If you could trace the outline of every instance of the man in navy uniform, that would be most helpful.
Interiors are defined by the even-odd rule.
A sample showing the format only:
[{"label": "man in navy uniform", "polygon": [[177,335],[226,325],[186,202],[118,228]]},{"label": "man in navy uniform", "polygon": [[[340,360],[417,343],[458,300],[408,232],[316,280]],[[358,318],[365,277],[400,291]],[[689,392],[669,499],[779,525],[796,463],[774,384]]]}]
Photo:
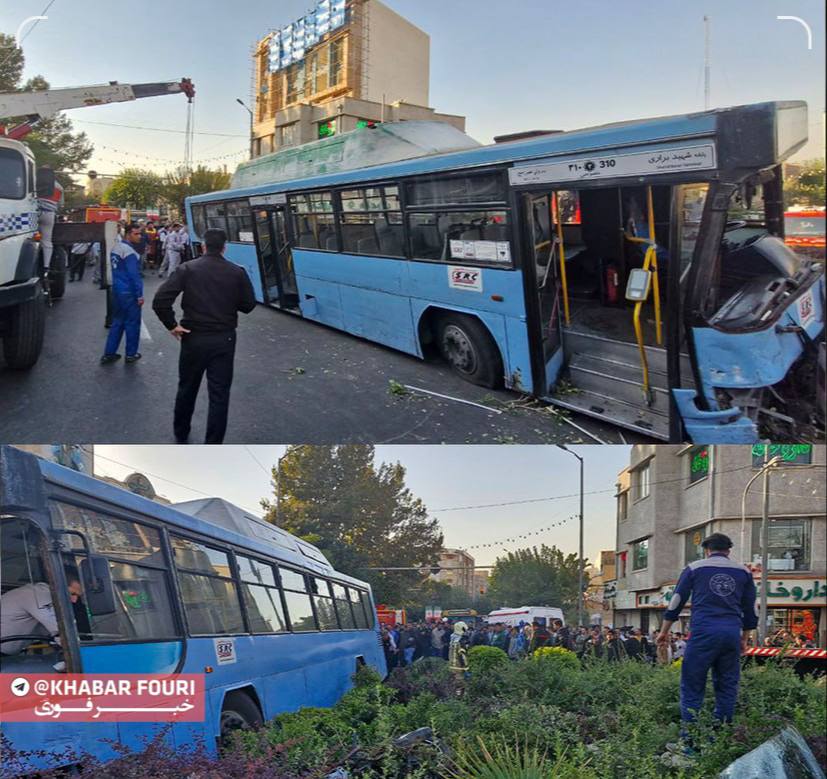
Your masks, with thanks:
[{"label": "man in navy uniform", "polygon": [[103,356],[100,361],[103,366],[119,360],[121,355],[117,353],[122,337],[126,335],[126,363],[135,363],[141,356],[138,351],[141,325],[141,308],[144,302],[140,250],[143,230],[136,222],[127,226],[124,240],[118,241],[111,251],[112,287],[114,302],[114,313]]},{"label": "man in navy uniform", "polygon": [[740,676],[740,658],[758,621],[756,610],[756,590],[751,573],[746,567],[729,559],[732,541],[723,533],[713,533],[701,543],[707,556],[688,565],[682,572],[668,607],[657,640],[658,645],[668,645],[671,627],[691,597],[691,614],[690,637],[684,653],[681,670],[680,700],[681,716],[684,723],[693,722],[702,705],[708,672],[711,668],[716,702],[714,715],[720,722],[731,722],[734,713]]}]

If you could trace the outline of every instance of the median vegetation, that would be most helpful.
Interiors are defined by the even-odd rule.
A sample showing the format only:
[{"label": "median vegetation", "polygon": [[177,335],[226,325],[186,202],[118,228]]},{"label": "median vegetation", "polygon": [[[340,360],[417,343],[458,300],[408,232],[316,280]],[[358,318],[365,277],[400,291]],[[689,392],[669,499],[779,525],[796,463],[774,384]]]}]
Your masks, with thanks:
[{"label": "median vegetation", "polygon": [[804,679],[777,663],[745,668],[735,723],[715,730],[709,709],[703,712],[694,735],[699,754],[692,767],[679,767],[665,755],[667,743],[677,741],[679,725],[678,695],[679,667],[654,667],[636,662],[581,661],[565,650],[547,651],[517,662],[508,661],[498,649],[470,652],[471,674],[458,678],[441,659],[425,659],[394,671],[384,683],[370,668],[357,672],[354,686],[333,709],[307,708],[277,717],[259,731],[238,733],[226,754],[220,758],[208,757],[202,749],[171,748],[158,739],[141,755],[126,756],[104,767],[81,759],[79,776],[100,779],[131,777],[277,777],[281,779],[366,778],[407,779],[580,779],[673,777],[686,779],[716,776],[725,766],[791,724],[799,730],[824,765],[827,722],[824,680]]}]

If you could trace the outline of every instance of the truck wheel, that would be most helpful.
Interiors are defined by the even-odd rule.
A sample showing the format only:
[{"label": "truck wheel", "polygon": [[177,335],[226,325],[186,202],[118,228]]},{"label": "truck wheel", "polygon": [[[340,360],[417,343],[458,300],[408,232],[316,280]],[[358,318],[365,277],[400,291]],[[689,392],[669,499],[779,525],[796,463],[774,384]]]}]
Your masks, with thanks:
[{"label": "truck wheel", "polygon": [[3,338],[3,347],[5,361],[9,368],[16,370],[23,370],[31,368],[37,361],[41,352],[44,337],[45,321],[46,314],[43,293],[41,289],[35,298],[19,305],[10,312],[9,331]]},{"label": "truck wheel", "polygon": [[457,374],[471,383],[488,388],[495,388],[501,385],[503,377],[503,364],[498,348],[486,328],[477,318],[461,314],[449,314],[441,318],[438,328],[438,346],[442,356]]},{"label": "truck wheel", "polygon": [[258,728],[263,724],[263,717],[258,707],[246,693],[240,692],[231,692],[226,695],[222,708],[220,720],[220,748],[226,750],[232,745],[232,735],[235,731]]},{"label": "truck wheel", "polygon": [[66,289],[68,260],[65,248],[61,246],[55,246],[49,273],[49,293],[52,300],[56,300],[63,297]]}]

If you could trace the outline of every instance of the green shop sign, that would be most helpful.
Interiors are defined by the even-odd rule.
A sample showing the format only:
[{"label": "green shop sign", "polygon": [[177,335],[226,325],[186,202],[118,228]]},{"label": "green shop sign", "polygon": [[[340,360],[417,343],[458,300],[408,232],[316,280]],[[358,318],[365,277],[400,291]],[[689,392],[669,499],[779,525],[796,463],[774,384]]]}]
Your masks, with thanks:
[{"label": "green shop sign", "polygon": [[768,461],[775,457],[780,457],[785,464],[810,464],[812,460],[812,445],[806,444],[754,444],[752,448],[753,467],[759,467],[763,466],[765,450],[767,450],[767,459]]}]

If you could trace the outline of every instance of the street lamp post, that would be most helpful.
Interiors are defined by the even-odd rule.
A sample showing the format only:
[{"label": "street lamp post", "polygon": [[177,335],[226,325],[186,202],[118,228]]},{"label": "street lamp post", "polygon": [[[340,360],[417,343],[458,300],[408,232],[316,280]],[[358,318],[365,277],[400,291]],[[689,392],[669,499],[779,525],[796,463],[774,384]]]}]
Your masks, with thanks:
[{"label": "street lamp post", "polygon": [[764,462],[761,468],[748,482],[743,491],[741,506],[741,548],[742,560],[746,563],[748,559],[746,551],[746,536],[745,532],[746,522],[746,499],[749,488],[759,477],[763,476],[762,517],[760,540],[761,550],[761,575],[759,595],[759,610],[758,643],[762,646],[766,636],[767,622],[768,570],[769,482],[769,472],[781,462],[781,457],[777,456],[768,460],[768,447],[765,446],[764,457]]},{"label": "street lamp post", "polygon": [[584,459],[574,451],[567,448],[566,444],[558,444],[557,447],[577,458],[580,463],[580,499],[579,522],[578,597],[578,614],[577,619],[579,628],[583,626],[584,599],[583,600],[584,552],[584,515],[583,511],[584,501]]},{"label": "street lamp post", "polygon": [[253,159],[254,153],[254,139],[253,135],[254,121],[254,114],[252,110],[240,99],[236,99],[236,102],[246,109],[250,116],[250,159]]}]

